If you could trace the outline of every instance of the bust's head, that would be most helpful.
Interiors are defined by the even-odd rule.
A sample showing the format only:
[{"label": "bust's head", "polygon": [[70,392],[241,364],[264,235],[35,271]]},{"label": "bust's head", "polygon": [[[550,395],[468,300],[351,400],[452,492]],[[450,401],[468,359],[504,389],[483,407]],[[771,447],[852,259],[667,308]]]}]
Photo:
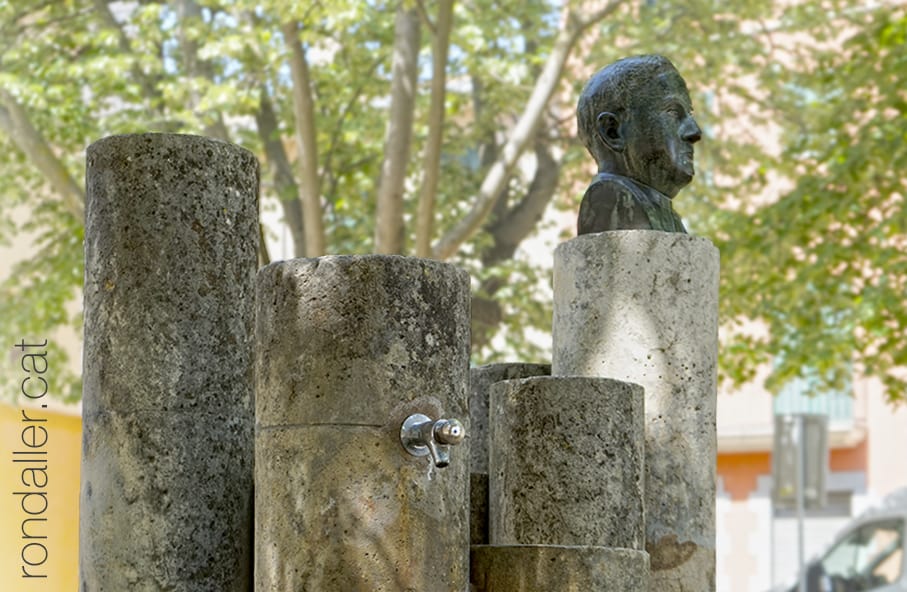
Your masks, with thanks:
[{"label": "bust's head", "polygon": [[646,55],[622,59],[600,70],[589,80],[581,94],[577,109],[579,136],[598,164],[599,171],[622,175],[655,189],[670,198],[691,181],[694,174],[693,144],[701,138],[701,131],[693,117],[691,103],[685,83],[669,59],[658,55]]}]

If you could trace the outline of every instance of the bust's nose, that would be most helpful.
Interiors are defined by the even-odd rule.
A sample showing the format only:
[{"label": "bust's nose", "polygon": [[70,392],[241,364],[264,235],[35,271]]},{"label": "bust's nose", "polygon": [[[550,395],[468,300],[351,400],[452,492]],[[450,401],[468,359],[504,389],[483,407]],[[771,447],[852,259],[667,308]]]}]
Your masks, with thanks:
[{"label": "bust's nose", "polygon": [[702,132],[694,118],[689,114],[682,123],[680,127],[680,135],[683,140],[692,144],[698,142],[701,138]]}]

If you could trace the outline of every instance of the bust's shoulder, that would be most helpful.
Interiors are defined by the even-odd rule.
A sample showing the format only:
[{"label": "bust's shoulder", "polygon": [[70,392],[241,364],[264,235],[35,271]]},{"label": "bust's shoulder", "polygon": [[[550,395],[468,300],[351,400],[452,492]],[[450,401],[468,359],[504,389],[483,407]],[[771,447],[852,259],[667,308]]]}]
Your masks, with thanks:
[{"label": "bust's shoulder", "polygon": [[686,233],[684,225],[673,209],[671,200],[653,189],[644,186],[630,178],[608,173],[599,173],[593,180],[583,197],[580,207],[577,230],[578,235],[614,230],[649,229],[671,232]]},{"label": "bust's shoulder", "polygon": [[645,212],[644,204],[648,202],[648,196],[638,184],[629,178],[609,173],[599,173],[588,187],[581,202],[578,220],[578,234],[582,234],[612,230],[650,228],[650,224]]}]

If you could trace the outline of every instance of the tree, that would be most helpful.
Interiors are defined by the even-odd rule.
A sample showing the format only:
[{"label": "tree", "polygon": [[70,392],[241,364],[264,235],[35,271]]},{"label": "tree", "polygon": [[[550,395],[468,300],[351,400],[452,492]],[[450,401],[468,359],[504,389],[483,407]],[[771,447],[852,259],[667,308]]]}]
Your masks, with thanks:
[{"label": "tree", "polygon": [[[907,357],[907,231],[904,172],[907,168],[907,101],[900,73],[907,71],[907,10],[883,5],[869,9],[856,5],[840,4],[822,19],[817,6],[805,5],[780,20],[771,35],[778,40],[773,50],[777,59],[762,75],[779,94],[771,98],[786,136],[778,157],[759,165],[759,176],[771,169],[785,176],[786,185],[768,202],[728,212],[716,225],[724,228],[719,241],[725,270],[724,297],[726,319],[758,318],[768,330],[760,340],[740,334],[726,341],[727,365],[742,380],[759,361],[772,361],[774,370],[768,385],[775,389],[794,377],[808,378],[817,392],[847,385],[852,370],[882,379],[890,402],[905,400]],[[808,33],[809,43],[782,40],[790,26]]]},{"label": "tree", "polygon": [[[853,313],[853,300],[836,296],[815,312],[838,330],[818,334],[791,302],[817,303],[834,282],[827,273],[849,253],[826,241],[806,266],[797,249],[831,233],[836,219],[830,212],[825,224],[793,225],[791,213],[808,203],[818,213],[830,208],[827,187],[843,187],[845,175],[884,168],[884,146],[862,132],[875,119],[870,105],[855,122],[830,109],[803,110],[811,101],[823,105],[864,93],[881,108],[905,112],[878,82],[901,67],[897,27],[882,35],[889,10],[848,14],[846,4],[807,0],[795,5],[731,0],[719,12],[712,1],[612,0],[567,1],[459,0],[380,2],[329,0],[297,4],[243,0],[142,0],[133,3],[21,1],[1,4],[0,149],[10,157],[0,164],[4,187],[0,210],[25,206],[30,218],[18,229],[4,216],[6,238],[23,229],[40,233],[34,258],[20,265],[2,288],[0,334],[13,340],[81,319],[66,310],[81,282],[82,153],[87,143],[109,134],[151,130],[201,133],[236,142],[256,152],[263,167],[262,196],[279,206],[298,256],[375,252],[415,254],[449,260],[467,268],[474,278],[473,325],[475,360],[538,356],[540,349],[522,336],[528,326],[548,331],[551,305],[541,286],[548,281],[538,263],[517,253],[551,204],[573,210],[595,167],[573,137],[573,101],[593,69],[629,53],[661,52],[671,57],[688,80],[706,137],[697,153],[698,180],[679,197],[678,207],[693,232],[715,238],[724,253],[722,314],[727,325],[743,318],[760,320],[770,329],[765,340],[737,334],[722,348],[727,376],[743,381],[758,362],[777,357],[776,382],[804,372],[827,375],[858,351],[868,372],[885,373],[903,363],[900,346],[882,328],[907,316],[892,302],[900,279],[875,292]],[[797,48],[807,59],[775,68],[775,57],[790,50],[778,40],[798,31],[820,40],[844,20],[852,42],[847,55]],[[881,42],[888,52],[872,78],[857,68],[850,77],[837,74]],[[870,243],[854,243],[864,262],[901,264],[894,246],[883,251]],[[890,220],[903,219],[893,174],[888,184],[877,188]],[[823,138],[859,137],[861,149],[823,153]],[[741,118],[785,143],[783,156],[757,133],[739,134]],[[773,175],[794,187],[784,199],[764,197]],[[769,251],[761,238],[769,221],[777,233]],[[77,399],[77,380],[55,391]],[[805,351],[821,341],[822,364]],[[866,323],[839,324],[839,319],[859,316]],[[855,190],[850,203],[871,205]],[[888,142],[897,135],[891,122]]]},{"label": "tree", "polygon": [[[479,260],[492,267],[485,273],[514,278],[512,269],[531,269],[510,261],[517,246],[532,230],[554,193],[557,170],[546,111],[557,88],[568,56],[583,32],[621,6],[617,0],[581,12],[569,4],[560,9],[543,2],[443,1],[434,6],[419,2],[368,3],[340,0],[288,7],[278,2],[176,0],[172,2],[109,3],[102,0],[62,3],[34,0],[0,6],[5,43],[0,84],[0,143],[13,158],[0,172],[15,190],[4,196],[3,209],[24,205],[30,216],[21,228],[8,227],[6,237],[30,228],[41,232],[37,257],[18,266],[4,286],[2,333],[6,336],[35,334],[60,324],[80,324],[79,314],[67,313],[66,304],[76,296],[81,276],[80,250],[84,194],[78,179],[85,144],[107,134],[149,130],[200,133],[242,144],[259,154],[266,177],[262,195],[276,196],[299,257],[336,252],[418,253],[476,267]],[[55,391],[70,399],[79,397],[77,381],[57,384]],[[538,165],[518,167],[521,157],[535,142]],[[532,294],[533,272],[517,276]],[[490,246],[507,241],[505,252],[488,253]],[[521,13],[521,20],[481,16]],[[486,298],[490,310],[500,305]],[[508,81],[495,80],[507,71]]]}]

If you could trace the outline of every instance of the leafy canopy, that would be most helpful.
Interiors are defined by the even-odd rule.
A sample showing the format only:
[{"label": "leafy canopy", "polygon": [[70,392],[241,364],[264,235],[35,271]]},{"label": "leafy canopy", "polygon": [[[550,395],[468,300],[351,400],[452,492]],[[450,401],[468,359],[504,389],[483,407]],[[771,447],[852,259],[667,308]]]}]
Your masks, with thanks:
[{"label": "leafy canopy", "polygon": [[[556,208],[573,212],[595,166],[573,136],[573,103],[587,77],[603,64],[634,53],[663,53],[672,59],[687,80],[705,137],[697,147],[697,179],[676,198],[690,231],[712,238],[722,251],[722,374],[734,383],[750,379],[760,364],[771,363],[773,390],[796,376],[812,377],[819,390],[841,385],[853,367],[884,380],[891,400],[903,398],[907,322],[904,187],[907,96],[899,80],[906,67],[907,14],[903,8],[838,0],[754,3],[741,0],[567,2],[492,0],[373,2],[334,0],[302,3],[198,0],[120,2],[20,0],[0,3],[0,178],[0,236],[29,252],[0,287],[0,334],[9,343],[45,336],[59,325],[80,326],[77,296],[82,276],[83,153],[89,143],[109,134],[148,131],[201,133],[237,142],[256,153],[263,165],[262,203],[278,210],[293,239],[295,256],[385,251],[413,254],[425,248],[468,269],[474,279],[474,357],[477,362],[543,356],[546,344],[526,336],[550,330],[549,255],[519,250],[526,239],[537,235]],[[80,396],[78,377],[55,374],[52,393],[70,401]],[[413,58],[409,69],[397,65],[396,56]],[[401,237],[388,247],[384,236]]]}]

